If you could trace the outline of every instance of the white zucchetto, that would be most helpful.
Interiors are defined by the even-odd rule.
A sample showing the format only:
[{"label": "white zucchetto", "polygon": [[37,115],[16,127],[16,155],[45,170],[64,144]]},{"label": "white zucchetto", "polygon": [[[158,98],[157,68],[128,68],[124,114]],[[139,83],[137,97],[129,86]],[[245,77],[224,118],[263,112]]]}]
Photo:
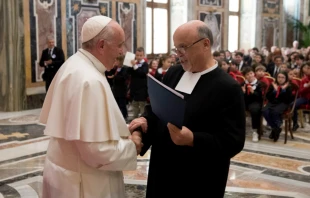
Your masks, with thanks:
[{"label": "white zucchetto", "polygon": [[84,43],[92,39],[102,31],[103,29],[112,19],[108,17],[101,15],[97,16],[95,16],[90,18],[83,24],[81,34],[81,42]]}]

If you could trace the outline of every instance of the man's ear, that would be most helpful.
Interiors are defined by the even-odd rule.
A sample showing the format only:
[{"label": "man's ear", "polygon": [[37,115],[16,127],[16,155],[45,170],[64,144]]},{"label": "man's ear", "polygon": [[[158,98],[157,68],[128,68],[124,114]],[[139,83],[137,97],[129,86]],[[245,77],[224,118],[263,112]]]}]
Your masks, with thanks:
[{"label": "man's ear", "polygon": [[210,49],[211,48],[210,44],[210,41],[207,37],[204,41],[204,45],[205,49]]},{"label": "man's ear", "polygon": [[104,48],[105,42],[102,38],[100,41],[99,39],[99,42],[97,44],[97,49],[98,47],[100,51],[101,50]]}]

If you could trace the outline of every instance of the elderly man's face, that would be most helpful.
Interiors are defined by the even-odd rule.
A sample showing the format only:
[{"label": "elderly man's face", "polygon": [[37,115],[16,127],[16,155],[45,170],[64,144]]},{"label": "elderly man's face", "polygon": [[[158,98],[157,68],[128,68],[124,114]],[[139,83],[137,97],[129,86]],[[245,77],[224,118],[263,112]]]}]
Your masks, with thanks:
[{"label": "elderly man's face", "polygon": [[112,69],[114,65],[116,59],[119,55],[123,54],[123,46],[125,38],[123,29],[116,23],[114,25],[113,23],[114,32],[113,37],[108,40],[104,41],[104,45],[102,58],[102,62],[107,69],[108,71]]},{"label": "elderly man's face", "polygon": [[188,34],[188,31],[184,32],[183,30],[178,30],[180,31],[176,31],[173,38],[176,49],[177,56],[179,57],[180,62],[182,65],[184,70],[187,71],[191,71],[191,72],[195,71],[195,66],[196,66],[202,62],[205,57],[204,58],[203,48],[203,44],[205,40],[206,39],[200,38],[195,34],[194,33]]}]

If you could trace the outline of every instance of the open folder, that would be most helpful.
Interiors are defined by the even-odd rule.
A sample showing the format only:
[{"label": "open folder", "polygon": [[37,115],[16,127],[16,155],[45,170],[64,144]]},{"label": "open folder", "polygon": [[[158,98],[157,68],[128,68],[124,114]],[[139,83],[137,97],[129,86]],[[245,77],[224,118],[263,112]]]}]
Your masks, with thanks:
[{"label": "open folder", "polygon": [[148,74],[148,92],[152,109],[152,110],[157,117],[164,122],[167,123],[169,122],[174,125],[181,129],[183,125],[184,116],[185,112],[186,102],[184,99],[184,96],[176,91],[165,85],[153,77],[152,75]]}]

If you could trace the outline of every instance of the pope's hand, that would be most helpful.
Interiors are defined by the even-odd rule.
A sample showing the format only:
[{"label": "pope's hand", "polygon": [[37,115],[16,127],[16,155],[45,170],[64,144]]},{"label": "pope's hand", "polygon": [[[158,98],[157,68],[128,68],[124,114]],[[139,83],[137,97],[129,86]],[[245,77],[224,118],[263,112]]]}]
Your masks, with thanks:
[{"label": "pope's hand", "polygon": [[143,145],[141,136],[140,132],[136,131],[134,131],[128,138],[132,140],[135,144],[137,153],[137,155],[139,155],[142,149]]},{"label": "pope's hand", "polygon": [[193,132],[186,127],[184,126],[180,129],[174,125],[170,123],[169,122],[167,126],[170,134],[170,136],[172,140],[176,145],[185,146],[193,146],[193,142],[194,138],[193,136]]},{"label": "pope's hand", "polygon": [[139,127],[141,127],[144,133],[145,132],[147,131],[147,120],[143,117],[139,117],[141,118],[137,118],[132,121],[129,125],[128,127],[131,133]]}]

